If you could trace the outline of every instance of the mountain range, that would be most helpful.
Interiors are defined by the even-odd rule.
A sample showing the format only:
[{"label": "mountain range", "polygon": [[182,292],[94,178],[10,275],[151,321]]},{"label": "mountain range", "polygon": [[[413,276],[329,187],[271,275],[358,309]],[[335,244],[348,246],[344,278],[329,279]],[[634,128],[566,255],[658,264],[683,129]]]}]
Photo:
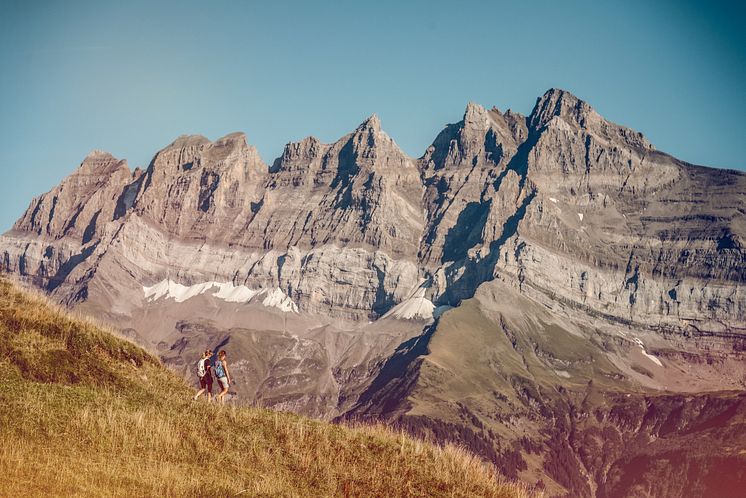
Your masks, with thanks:
[{"label": "mountain range", "polygon": [[538,98],[530,116],[469,103],[461,121],[446,125],[419,159],[405,155],[374,115],[331,145],[310,137],[286,146],[281,156],[268,166],[240,132],[213,141],[201,136],[182,136],[156,154],[147,168],[130,171],[125,160],[93,150],[72,174],[49,192],[34,199],[10,231],[0,237],[0,269],[49,293],[55,301],[108,322],[187,377],[204,348],[227,349],[237,383],[234,395],[237,401],[332,420],[384,421],[437,441],[464,444],[509,475],[547,489],[548,496],[737,496],[746,483],[746,173],[692,165],[659,151],[640,133],[604,119],[590,105],[566,91],[553,88]]}]

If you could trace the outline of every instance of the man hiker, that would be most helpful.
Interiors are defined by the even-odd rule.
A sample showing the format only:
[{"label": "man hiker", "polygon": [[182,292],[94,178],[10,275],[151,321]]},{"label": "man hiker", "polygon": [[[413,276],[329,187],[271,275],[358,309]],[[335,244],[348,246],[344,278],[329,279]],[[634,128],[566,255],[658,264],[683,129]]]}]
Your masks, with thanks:
[{"label": "man hiker", "polygon": [[212,398],[212,386],[213,382],[211,368],[210,358],[212,355],[212,350],[207,350],[203,352],[201,359],[197,363],[197,372],[199,379],[200,389],[192,399],[196,401],[202,393],[205,393],[209,402]]}]

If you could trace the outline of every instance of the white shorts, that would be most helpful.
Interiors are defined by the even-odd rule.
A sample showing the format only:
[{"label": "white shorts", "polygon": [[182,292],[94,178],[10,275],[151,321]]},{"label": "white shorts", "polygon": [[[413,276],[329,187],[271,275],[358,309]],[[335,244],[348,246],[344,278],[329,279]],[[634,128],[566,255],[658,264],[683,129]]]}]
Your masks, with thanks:
[{"label": "white shorts", "polygon": [[220,385],[222,389],[227,389],[229,385],[227,377],[221,377],[217,379],[219,384]]}]

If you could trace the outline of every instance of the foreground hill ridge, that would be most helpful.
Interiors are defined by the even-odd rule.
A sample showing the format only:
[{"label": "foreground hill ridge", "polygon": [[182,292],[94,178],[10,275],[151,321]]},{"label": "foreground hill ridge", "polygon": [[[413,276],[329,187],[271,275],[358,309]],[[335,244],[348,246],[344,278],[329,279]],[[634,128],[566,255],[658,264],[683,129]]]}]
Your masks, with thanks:
[{"label": "foreground hill ridge", "polygon": [[289,414],[251,408],[222,407],[188,402],[193,391],[150,354],[84,318],[73,317],[49,304],[44,298],[20,290],[4,279],[0,279],[0,431],[4,443],[0,452],[0,465],[4,470],[0,493],[11,495],[23,490],[27,496],[78,495],[118,496],[147,495],[189,496],[200,495],[231,496],[451,496],[530,497],[523,486],[506,482],[491,468],[459,447],[437,447],[381,427],[354,427],[334,426]]}]

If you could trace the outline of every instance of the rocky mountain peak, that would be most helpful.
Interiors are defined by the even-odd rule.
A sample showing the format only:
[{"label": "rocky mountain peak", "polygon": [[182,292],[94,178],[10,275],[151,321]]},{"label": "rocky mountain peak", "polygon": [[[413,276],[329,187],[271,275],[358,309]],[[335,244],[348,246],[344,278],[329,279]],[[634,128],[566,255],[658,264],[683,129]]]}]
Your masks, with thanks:
[{"label": "rocky mountain peak", "polygon": [[114,156],[110,153],[106,151],[99,149],[93,149],[85,156],[84,161],[87,159],[113,158]]},{"label": "rocky mountain peak", "polygon": [[180,148],[191,147],[209,144],[210,140],[204,136],[198,134],[196,135],[187,135],[185,134],[178,137],[170,144],[165,149],[174,148]]},{"label": "rocky mountain peak", "polygon": [[376,133],[381,132],[381,126],[380,119],[376,113],[373,113],[359,125],[356,131],[366,131],[370,130]]},{"label": "rocky mountain peak", "polygon": [[105,222],[113,216],[117,198],[124,187],[133,178],[125,160],[119,160],[110,153],[99,150],[92,150],[84,159],[76,170],[50,191],[33,200],[24,214],[14,225],[15,230],[29,232],[59,238],[67,236],[81,240],[86,243],[92,240],[100,233]]},{"label": "rocky mountain peak", "polygon": [[212,141],[200,135],[181,136],[156,154],[144,176],[142,188],[138,188],[133,205],[141,216],[159,225],[168,233],[186,237],[200,238],[206,236],[219,238],[232,236],[220,225],[231,219],[241,219],[250,216],[251,203],[259,200],[268,170],[255,147],[249,145],[244,133],[236,132]]},{"label": "rocky mountain peak", "polygon": [[568,91],[552,88],[539,98],[529,118],[529,125],[532,130],[539,131],[544,128],[557,128],[566,132],[574,133],[580,131],[584,132],[607,141],[614,141],[636,149],[653,150],[653,146],[641,133],[619,125],[606,120],[591,106]]},{"label": "rocky mountain peak", "polygon": [[490,122],[487,110],[480,105],[470,101],[467,105],[464,115],[463,122],[463,128],[468,129],[484,130],[489,127]]},{"label": "rocky mountain peak", "polygon": [[587,127],[589,120],[600,120],[602,119],[590,105],[581,100],[571,93],[561,89],[553,88],[548,90],[539,98],[529,118],[531,128],[538,130],[546,125],[556,117],[560,117],[565,121],[580,127]]},{"label": "rocky mountain peak", "polygon": [[245,133],[243,132],[237,131],[224,136],[214,141],[214,145],[219,146],[221,145],[245,147],[250,147]]},{"label": "rocky mountain peak", "polygon": [[379,143],[381,144],[388,143],[394,143],[393,139],[382,129],[381,125],[380,118],[374,113],[362,122],[355,130],[352,134],[353,142],[360,144],[365,144],[366,147],[372,147]]},{"label": "rocky mountain peak", "polygon": [[295,161],[303,159],[309,160],[318,157],[323,145],[316,137],[308,136],[296,142],[290,142],[286,144],[282,155],[279,160],[279,164]]},{"label": "rocky mountain peak", "polygon": [[420,160],[420,164],[427,176],[437,170],[464,167],[469,169],[478,164],[496,164],[505,158],[508,151],[514,151],[527,135],[524,116],[510,112],[503,115],[495,106],[489,110],[482,106],[473,102],[468,102],[461,122],[447,125],[436,138]]},{"label": "rocky mountain peak", "polygon": [[248,143],[245,133],[241,132],[234,132],[212,141],[201,135],[182,135],[156,154],[148,169],[148,176],[154,177],[179,175],[205,168],[215,171],[224,171],[233,170],[237,173],[244,172],[250,175],[262,175],[266,173],[267,167],[261,159],[256,148]]},{"label": "rocky mountain peak", "polygon": [[88,176],[101,177],[97,182],[115,174],[120,174],[126,177],[130,175],[126,160],[119,160],[111,154],[107,152],[99,150],[93,150],[84,158],[79,167],[71,176]]},{"label": "rocky mountain peak", "polygon": [[206,145],[202,154],[201,164],[211,164],[214,168],[224,170],[229,169],[233,169],[237,172],[244,171],[248,174],[256,176],[265,174],[268,168],[261,159],[255,146],[249,144],[245,133],[241,132],[234,132],[216,140]]},{"label": "rocky mountain peak", "polygon": [[[373,114],[360,124],[353,133],[348,142],[352,147],[351,151],[355,157],[355,161],[369,162],[374,161],[369,165],[379,167],[383,165],[378,163],[377,158],[384,159],[383,163],[388,163],[391,158],[395,158],[395,163],[404,162],[413,166],[411,161],[395,142],[386,132],[382,130],[380,120],[376,114]],[[347,141],[344,137],[339,143]]]}]

